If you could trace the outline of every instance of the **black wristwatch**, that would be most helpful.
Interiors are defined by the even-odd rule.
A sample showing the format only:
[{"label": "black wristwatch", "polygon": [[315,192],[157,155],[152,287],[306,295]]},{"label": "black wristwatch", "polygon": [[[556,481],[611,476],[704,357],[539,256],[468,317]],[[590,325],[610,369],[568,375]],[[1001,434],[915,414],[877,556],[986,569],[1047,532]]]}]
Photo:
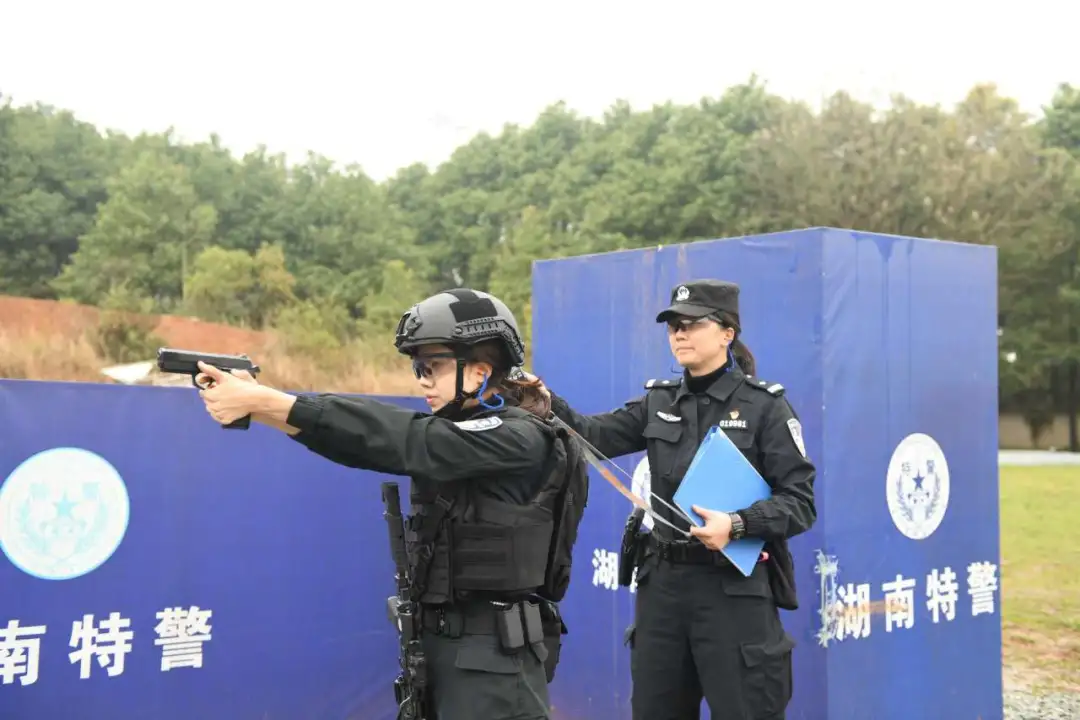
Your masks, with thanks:
[{"label": "black wristwatch", "polygon": [[737,513],[730,513],[729,516],[731,519],[731,526],[730,539],[734,541],[743,538],[745,535],[745,525],[741,514]]}]

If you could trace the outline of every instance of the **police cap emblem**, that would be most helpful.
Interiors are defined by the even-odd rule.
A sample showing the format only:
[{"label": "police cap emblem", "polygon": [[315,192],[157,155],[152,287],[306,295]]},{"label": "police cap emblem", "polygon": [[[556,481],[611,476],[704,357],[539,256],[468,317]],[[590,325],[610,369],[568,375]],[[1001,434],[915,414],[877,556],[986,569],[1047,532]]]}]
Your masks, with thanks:
[{"label": "police cap emblem", "polygon": [[738,322],[739,312],[739,298],[740,288],[736,283],[711,279],[703,279],[682,283],[671,290],[671,304],[657,315],[657,322],[665,322],[676,316],[695,318],[705,317],[720,312],[727,313]]}]

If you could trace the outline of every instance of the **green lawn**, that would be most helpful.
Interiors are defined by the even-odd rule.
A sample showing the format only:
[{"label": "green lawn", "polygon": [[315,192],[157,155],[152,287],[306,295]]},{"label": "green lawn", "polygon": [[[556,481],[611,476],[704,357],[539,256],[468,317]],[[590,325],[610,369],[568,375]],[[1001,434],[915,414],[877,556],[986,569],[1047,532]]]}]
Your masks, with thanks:
[{"label": "green lawn", "polygon": [[1001,502],[1002,594],[1004,625],[1005,662],[1027,681],[1039,686],[1080,690],[1080,466],[1001,467]]}]

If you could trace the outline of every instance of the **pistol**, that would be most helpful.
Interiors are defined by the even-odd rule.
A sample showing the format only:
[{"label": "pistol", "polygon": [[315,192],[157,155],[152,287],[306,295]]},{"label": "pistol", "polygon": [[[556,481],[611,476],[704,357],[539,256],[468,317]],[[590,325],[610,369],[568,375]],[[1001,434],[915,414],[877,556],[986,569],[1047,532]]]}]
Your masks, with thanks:
[{"label": "pistol", "polygon": [[[189,375],[192,379],[192,383],[196,388],[205,389],[196,380],[199,373],[198,363],[202,362],[227,372],[235,369],[248,371],[252,376],[257,376],[260,369],[247,355],[233,355],[217,354],[170,348],[159,348],[157,354],[157,366],[160,372]],[[250,425],[250,416],[246,416],[222,427],[226,429],[248,429]]]}]

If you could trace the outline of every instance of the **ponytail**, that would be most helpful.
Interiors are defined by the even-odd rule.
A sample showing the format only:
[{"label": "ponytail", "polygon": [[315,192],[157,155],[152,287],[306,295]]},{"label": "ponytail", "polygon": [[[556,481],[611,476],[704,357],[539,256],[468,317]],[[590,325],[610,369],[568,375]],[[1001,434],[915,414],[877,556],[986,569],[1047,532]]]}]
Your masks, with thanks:
[{"label": "ponytail", "polygon": [[504,378],[499,384],[499,388],[504,394],[508,403],[514,405],[543,419],[549,418],[551,410],[551,400],[541,389],[542,382],[539,378],[532,380]]},{"label": "ponytail", "polygon": [[756,364],[754,356],[746,345],[738,337],[732,342],[730,349],[735,361],[746,375],[754,375],[756,372]]},{"label": "ponytail", "polygon": [[756,361],[751,351],[740,338],[741,328],[737,316],[721,311],[715,316],[723,327],[732,329],[736,332],[729,349],[736,363],[746,375],[756,375]]}]

